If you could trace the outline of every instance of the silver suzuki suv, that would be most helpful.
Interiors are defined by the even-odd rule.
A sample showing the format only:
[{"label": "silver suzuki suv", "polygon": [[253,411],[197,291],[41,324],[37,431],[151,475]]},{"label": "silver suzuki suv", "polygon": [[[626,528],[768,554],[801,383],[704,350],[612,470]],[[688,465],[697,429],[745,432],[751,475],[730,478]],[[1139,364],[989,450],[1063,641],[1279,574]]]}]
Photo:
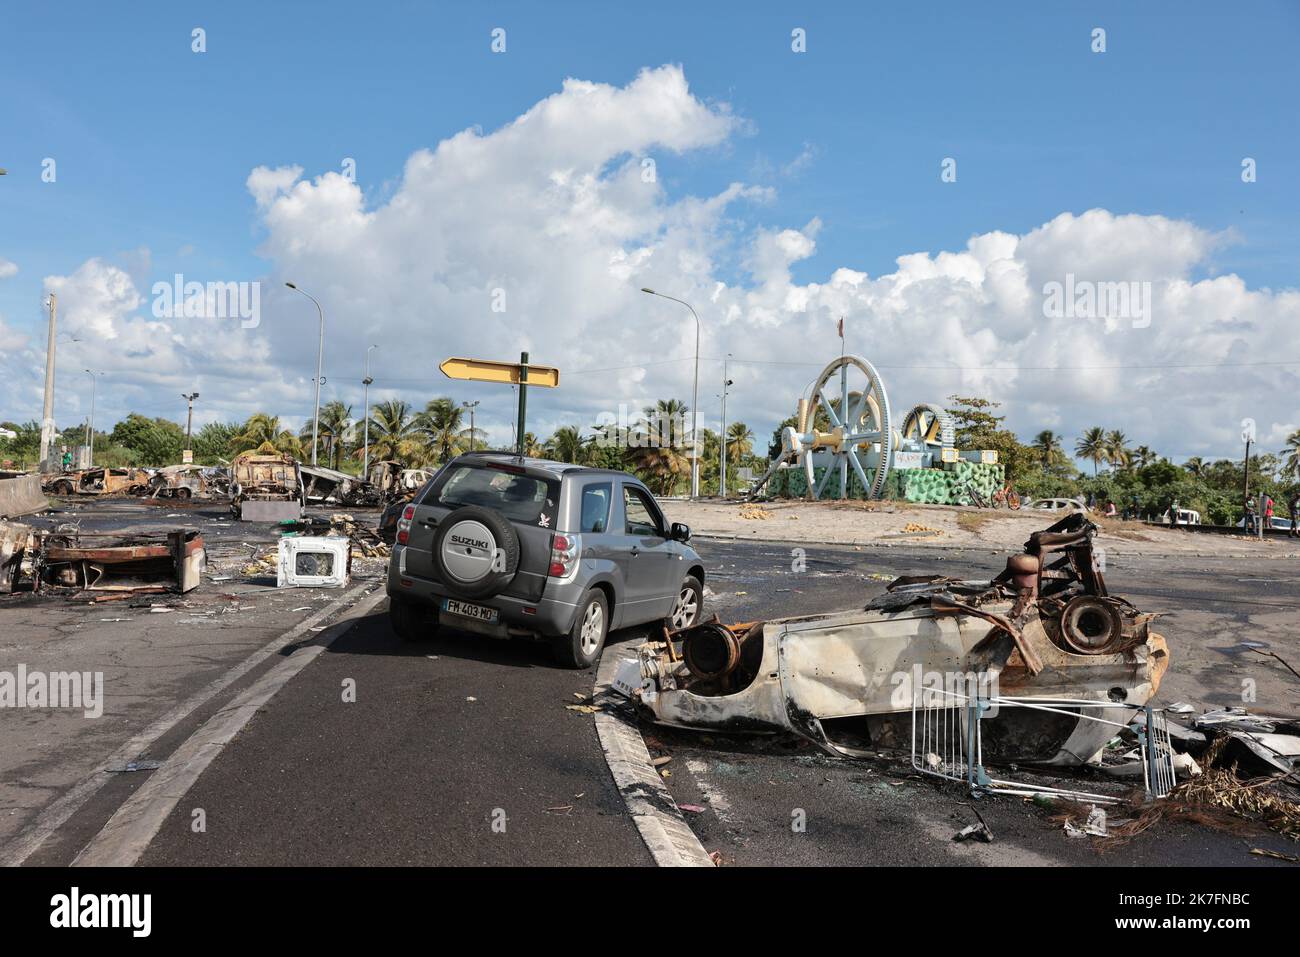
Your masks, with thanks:
[{"label": "silver suzuki suv", "polygon": [[702,620],[704,564],[691,546],[688,526],[666,522],[659,505],[643,483],[627,473],[491,452],[474,452],[454,458],[402,509],[386,583],[393,629],[403,638],[415,640],[443,625],[494,637],[525,636],[550,640],[558,661],[569,667],[586,668],[598,659],[608,631],[661,620],[677,630]]}]

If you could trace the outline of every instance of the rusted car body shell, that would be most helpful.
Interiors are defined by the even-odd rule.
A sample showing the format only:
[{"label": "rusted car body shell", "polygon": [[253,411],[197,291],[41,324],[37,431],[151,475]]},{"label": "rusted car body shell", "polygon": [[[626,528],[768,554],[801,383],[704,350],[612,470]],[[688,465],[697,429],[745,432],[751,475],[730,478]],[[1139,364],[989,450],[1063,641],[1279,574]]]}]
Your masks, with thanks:
[{"label": "rusted car body shell", "polygon": [[149,494],[156,498],[211,498],[216,491],[215,485],[209,481],[208,475],[212,470],[207,466],[182,464],[163,468],[155,473],[149,482]]},{"label": "rusted car body shell", "polygon": [[[640,699],[655,721],[671,726],[723,732],[795,732],[834,754],[857,757],[868,752],[831,739],[824,724],[836,719],[911,714],[912,693],[899,676],[976,672],[971,652],[991,633],[988,621],[969,615],[938,614],[928,607],[913,607],[898,612],[862,611],[770,621],[764,624],[762,664],[754,681],[738,693],[714,696],[682,689],[656,690],[643,686]],[[1052,702],[1069,699],[1112,703],[1116,706],[1089,713],[1123,722],[1155,695],[1169,659],[1164,639],[1154,633],[1143,643],[1115,656],[1068,654],[1050,641],[1036,618],[1022,632],[1045,667],[1031,677],[1017,651],[1012,651],[999,676],[998,694]],[[1033,763],[1049,765],[1076,765],[1095,755],[1114,733],[1113,726],[1082,720],[1056,747],[1056,752]],[[638,648],[644,676],[663,666],[662,643],[649,643]],[[1009,606],[988,606],[987,611],[1007,613]]]},{"label": "rusted car body shell", "polygon": [[93,468],[74,472],[52,476],[43,482],[44,489],[54,494],[64,494],[108,496],[143,492],[150,482],[149,474],[142,468]]},{"label": "rusted car body shell", "polygon": [[260,453],[247,453],[236,457],[231,466],[231,485],[232,507],[239,515],[239,506],[245,501],[278,501],[303,503],[303,487],[300,469],[296,460],[290,454]]}]

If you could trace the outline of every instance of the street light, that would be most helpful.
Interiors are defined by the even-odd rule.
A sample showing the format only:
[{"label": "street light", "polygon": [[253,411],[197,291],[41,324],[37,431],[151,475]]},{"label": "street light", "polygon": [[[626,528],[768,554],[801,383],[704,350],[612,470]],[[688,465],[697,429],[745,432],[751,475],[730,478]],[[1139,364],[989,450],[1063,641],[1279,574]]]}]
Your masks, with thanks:
[{"label": "street light", "polygon": [[186,435],[186,451],[189,453],[192,461],[192,445],[191,441],[192,429],[192,419],[193,403],[195,399],[199,398],[199,392],[192,392],[194,393],[181,394],[182,398],[186,399],[188,407]]},{"label": "street light", "polygon": [[363,471],[362,476],[363,480],[369,481],[368,456],[368,432],[369,416],[368,387],[373,381],[369,370],[370,352],[378,346],[372,344],[367,348],[365,356],[365,374],[363,381],[365,400],[365,411],[363,429]]},{"label": "street light", "polygon": [[476,431],[475,426],[475,408],[479,405],[481,400],[476,400],[472,401],[462,401],[462,406],[468,409],[471,417],[470,436],[470,450],[473,451],[474,447]]},{"label": "street light", "polygon": [[722,417],[720,441],[721,448],[720,469],[720,497],[725,500],[727,492],[727,417],[726,410],[728,387],[734,384],[734,381],[728,378],[728,363],[732,354],[728,353],[724,361],[722,401]]},{"label": "street light", "polygon": [[87,426],[87,442],[89,458],[88,467],[94,468],[93,455],[94,419],[95,408],[97,376],[103,373],[97,373],[89,369],[83,370],[92,377],[92,402],[90,411],[90,415]]},{"label": "street light", "polygon": [[699,496],[699,455],[698,410],[699,353],[700,337],[700,323],[698,315],[692,306],[683,300],[657,292],[652,289],[643,287],[641,292],[674,301],[687,307],[695,318],[696,332],[694,367],[694,379],[692,405],[692,471],[690,496],[693,500]]},{"label": "street light", "polygon": [[320,392],[322,380],[323,344],[324,324],[323,309],[315,298],[298,287],[294,283],[286,281],[285,285],[289,288],[302,294],[311,300],[317,307],[319,318],[319,330],[318,361],[315,396],[315,409],[313,419],[313,426],[312,465],[317,466],[317,452],[320,402]]}]

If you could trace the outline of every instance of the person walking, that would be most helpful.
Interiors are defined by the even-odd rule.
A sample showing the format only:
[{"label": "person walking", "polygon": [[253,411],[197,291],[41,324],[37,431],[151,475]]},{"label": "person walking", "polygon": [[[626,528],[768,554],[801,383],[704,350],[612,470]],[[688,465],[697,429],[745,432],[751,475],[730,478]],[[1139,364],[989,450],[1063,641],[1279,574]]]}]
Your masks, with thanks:
[{"label": "person walking", "polygon": [[1300,537],[1300,528],[1298,528],[1298,514],[1300,514],[1300,487],[1293,489],[1288,501],[1288,508],[1290,523],[1290,527],[1288,531],[1288,537]]}]

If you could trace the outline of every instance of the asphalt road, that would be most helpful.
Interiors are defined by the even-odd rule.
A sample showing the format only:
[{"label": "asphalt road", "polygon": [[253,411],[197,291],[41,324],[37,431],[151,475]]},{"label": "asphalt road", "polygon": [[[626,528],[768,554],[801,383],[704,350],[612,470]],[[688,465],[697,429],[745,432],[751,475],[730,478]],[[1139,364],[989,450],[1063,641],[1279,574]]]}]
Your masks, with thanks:
[{"label": "asphalt road", "polygon": [[[431,641],[405,645],[390,633],[382,605],[278,693],[221,754],[177,807],[141,862],[147,864],[645,864],[651,862],[614,789],[589,716],[567,708],[591,692],[592,674],[555,668],[544,646],[450,634]],[[687,817],[707,848],[738,864],[1267,864],[1247,851],[1255,846],[1295,851],[1272,834],[1246,838],[1167,822],[1101,856],[1088,840],[1070,839],[1043,812],[1017,799],[988,799],[978,806],[998,839],[992,844],[953,844],[951,834],[976,818],[962,791],[915,777],[897,763],[841,761],[785,739],[726,738],[648,728],[644,733],[654,753],[672,755],[666,780],[678,801],[703,808]],[[1204,706],[1239,702],[1243,676],[1257,683],[1261,705],[1294,710],[1298,687],[1277,664],[1241,652],[1240,641],[1249,634],[1295,662],[1300,655],[1290,624],[1300,606],[1300,577],[1290,563],[1241,567],[1147,559],[1109,568],[1111,587],[1150,610],[1172,609],[1162,628],[1170,640],[1174,665],[1160,697]],[[857,606],[895,574],[930,571],[985,578],[1002,568],[1004,553],[907,548],[809,549],[800,557],[781,546],[699,542],[711,570],[711,609],[734,621]],[[189,824],[194,807],[206,811],[207,831],[194,834]],[[342,700],[347,682],[355,682],[355,703]],[[806,560],[806,570],[791,569],[795,557]]]},{"label": "asphalt road", "polygon": [[[589,698],[594,675],[553,666],[547,647],[527,642],[500,642],[456,634],[408,645],[392,634],[383,604],[278,693],[207,770],[169,818],[141,864],[356,865],[627,865],[652,863],[611,779],[590,716],[565,707]],[[191,813],[196,806],[206,811],[207,830],[196,834],[190,829]],[[343,689],[355,681],[355,703],[344,702]]]}]

